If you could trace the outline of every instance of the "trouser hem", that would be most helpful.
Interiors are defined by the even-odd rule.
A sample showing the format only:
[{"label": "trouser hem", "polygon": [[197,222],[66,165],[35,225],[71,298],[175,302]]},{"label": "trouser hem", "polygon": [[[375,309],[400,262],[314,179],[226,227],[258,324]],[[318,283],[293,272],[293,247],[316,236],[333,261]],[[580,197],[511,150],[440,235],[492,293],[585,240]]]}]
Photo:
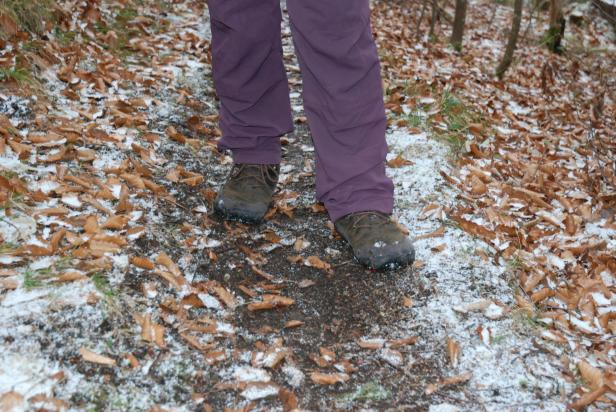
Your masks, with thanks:
[{"label": "trouser hem", "polygon": [[352,213],[374,211],[389,214],[393,213],[393,207],[394,201],[393,197],[380,197],[376,198],[373,198],[369,200],[364,200],[348,205],[341,206],[331,205],[325,205],[331,220],[334,222],[347,215]]},{"label": "trouser hem", "polygon": [[271,150],[263,151],[251,149],[231,149],[233,159],[235,164],[280,164],[281,160],[281,150],[273,151]]}]

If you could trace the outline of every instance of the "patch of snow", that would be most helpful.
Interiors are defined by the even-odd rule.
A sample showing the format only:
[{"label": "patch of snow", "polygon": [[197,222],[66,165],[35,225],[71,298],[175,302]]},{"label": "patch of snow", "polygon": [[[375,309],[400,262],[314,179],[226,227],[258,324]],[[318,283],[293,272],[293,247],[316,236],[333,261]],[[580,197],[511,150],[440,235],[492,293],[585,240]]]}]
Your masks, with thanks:
[{"label": "patch of snow", "polygon": [[249,400],[255,400],[278,395],[279,389],[276,385],[268,384],[250,384],[239,394],[243,397]]},{"label": "patch of snow", "polygon": [[297,388],[301,387],[305,379],[305,375],[299,368],[293,365],[286,363],[281,369],[285,377],[286,382],[291,386]]},{"label": "patch of snow", "polygon": [[270,375],[265,369],[256,368],[248,366],[236,366],[232,373],[234,379],[239,382],[268,382],[272,379]]}]

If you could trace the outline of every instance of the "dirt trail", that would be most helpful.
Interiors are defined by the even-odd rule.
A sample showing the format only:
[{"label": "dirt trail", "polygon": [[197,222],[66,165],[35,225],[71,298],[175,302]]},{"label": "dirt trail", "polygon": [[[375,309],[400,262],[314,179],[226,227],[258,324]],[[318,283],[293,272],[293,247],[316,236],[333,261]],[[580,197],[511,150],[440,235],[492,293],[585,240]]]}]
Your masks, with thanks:
[{"label": "dirt trail", "polygon": [[[130,198],[136,208],[135,221],[146,226],[145,233],[112,255],[113,267],[90,281],[27,287],[26,274],[59,262],[45,257],[14,268],[19,272],[19,287],[0,295],[0,394],[12,390],[22,395],[25,409],[43,405],[56,410],[148,410],[155,406],[170,410],[203,410],[204,403],[216,410],[253,406],[255,410],[276,410],[292,404],[295,395],[301,408],[311,410],[357,409],[392,410],[564,410],[563,385],[556,368],[559,350],[539,341],[540,327],[514,310],[508,267],[495,266],[474,253],[484,246],[447,220],[445,211],[457,196],[438,173],[449,168],[447,145],[426,135],[391,128],[388,134],[392,158],[401,155],[412,163],[389,171],[397,186],[396,216],[418,236],[432,234],[417,241],[418,265],[388,275],[366,271],[355,263],[346,245],[332,234],[326,214],[314,208],[313,158],[308,127],[300,121],[285,147],[279,212],[258,228],[208,218],[209,197],[227,175],[230,161],[205,147],[198,150],[165,137],[168,126],[193,139],[196,132],[186,126],[190,117],[216,114],[210,67],[193,45],[208,43],[208,18],[193,15],[190,2],[178,2],[166,17],[175,24],[159,37],[186,39],[165,69],[174,76],[158,91],[141,87],[112,89],[101,101],[142,97],[153,101],[144,110],[148,129],[162,136],[160,142],[151,145],[160,161],[153,169],[152,180],[174,196],[174,202],[133,193]],[[102,119],[97,123],[110,135],[123,136],[125,143],[95,146],[99,160],[90,171],[105,179],[103,170],[134,156],[130,143],[148,145],[143,134]],[[189,285],[175,289],[151,272],[129,263],[132,256],[155,258],[164,251],[176,264]],[[291,94],[297,118],[301,120],[301,83],[285,21],[285,57],[293,90]],[[55,99],[52,114],[69,117],[82,107],[59,94],[62,85],[56,80],[46,86]],[[295,301],[290,307],[265,311],[250,311],[247,305],[265,295],[278,293]],[[168,173],[178,165],[205,178],[195,186],[168,181]],[[143,340],[143,316],[164,328],[164,346]],[[10,117],[16,123],[29,123],[35,115],[26,109],[34,103],[19,99]],[[115,367],[85,361],[79,350],[84,347],[117,360]],[[342,374],[347,382],[321,386],[310,379],[313,372]],[[36,186],[52,171],[35,165],[27,179]],[[331,271],[303,264],[312,255],[330,264]],[[20,161],[7,157],[2,164],[24,176]],[[128,61],[129,69],[146,76],[147,64]],[[190,108],[180,103],[183,90],[200,105]],[[436,202],[443,211],[426,215],[426,206]],[[231,294],[234,304],[225,302],[218,285]],[[451,358],[456,344],[460,350],[453,367]],[[199,334],[187,325],[201,325]]]}]

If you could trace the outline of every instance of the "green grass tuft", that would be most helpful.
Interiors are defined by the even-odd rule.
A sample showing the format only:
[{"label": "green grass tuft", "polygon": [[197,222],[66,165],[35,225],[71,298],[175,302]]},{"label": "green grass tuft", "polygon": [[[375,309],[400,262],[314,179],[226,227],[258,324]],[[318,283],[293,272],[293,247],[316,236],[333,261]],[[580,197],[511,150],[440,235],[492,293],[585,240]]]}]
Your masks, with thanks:
[{"label": "green grass tuft", "polygon": [[34,84],[34,80],[30,73],[26,70],[22,68],[0,68],[0,82],[8,81],[12,80],[16,82],[21,85],[26,84],[30,84],[30,85]]},{"label": "green grass tuft", "polygon": [[106,277],[99,273],[95,273],[90,279],[96,288],[101,294],[107,298],[113,298],[116,296],[116,292],[110,285]]},{"label": "green grass tuft", "polygon": [[[46,23],[55,20],[55,12],[57,8],[55,1],[51,0],[0,0],[0,14],[7,16],[16,23],[19,29],[25,31],[33,33],[40,33],[44,30]],[[6,38],[7,34],[0,27],[0,37]]]},{"label": "green grass tuft", "polygon": [[22,285],[27,291],[37,288],[44,286],[42,280],[38,277],[36,273],[31,271],[26,271],[24,274],[23,283]]}]

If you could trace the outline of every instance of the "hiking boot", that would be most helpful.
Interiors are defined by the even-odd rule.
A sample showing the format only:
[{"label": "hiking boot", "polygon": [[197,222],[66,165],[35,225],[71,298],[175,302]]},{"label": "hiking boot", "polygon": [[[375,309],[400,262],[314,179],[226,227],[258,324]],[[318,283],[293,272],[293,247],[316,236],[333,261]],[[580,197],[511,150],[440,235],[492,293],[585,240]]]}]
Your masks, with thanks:
[{"label": "hiking boot", "polygon": [[235,164],[228,179],[221,189],[214,203],[214,210],[226,219],[243,221],[249,223],[258,223],[262,221],[272,202],[272,197],[278,181],[279,165],[267,165]]},{"label": "hiking boot", "polygon": [[369,268],[379,270],[393,269],[408,265],[414,261],[415,253],[411,241],[394,222],[389,215],[379,212],[372,211],[352,213],[339,219],[335,222],[335,228],[350,245],[353,250],[355,257],[360,263]]}]

